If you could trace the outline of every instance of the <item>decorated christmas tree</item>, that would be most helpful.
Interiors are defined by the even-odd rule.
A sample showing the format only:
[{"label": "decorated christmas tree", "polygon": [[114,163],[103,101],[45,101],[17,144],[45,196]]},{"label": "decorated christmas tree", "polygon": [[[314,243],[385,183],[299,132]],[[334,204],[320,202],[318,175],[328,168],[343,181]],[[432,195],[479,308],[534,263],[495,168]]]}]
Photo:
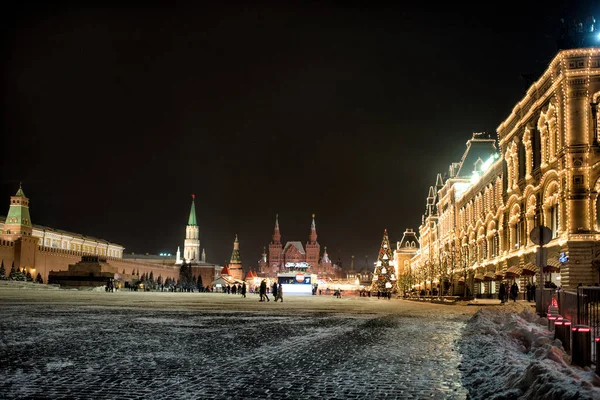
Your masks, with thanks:
[{"label": "decorated christmas tree", "polygon": [[0,280],[5,280],[7,279],[6,272],[4,265],[3,260],[1,261],[0,270]]},{"label": "decorated christmas tree", "polygon": [[382,241],[374,271],[372,285],[372,290],[384,293],[395,293],[397,290],[397,275],[395,269],[392,250],[391,251],[387,230],[385,229]]}]

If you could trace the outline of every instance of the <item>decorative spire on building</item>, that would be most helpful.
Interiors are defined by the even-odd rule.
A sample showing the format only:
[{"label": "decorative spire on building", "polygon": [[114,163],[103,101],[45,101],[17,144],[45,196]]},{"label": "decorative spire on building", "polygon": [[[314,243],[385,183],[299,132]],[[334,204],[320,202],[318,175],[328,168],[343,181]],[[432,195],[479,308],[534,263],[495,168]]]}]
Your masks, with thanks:
[{"label": "decorative spire on building", "polygon": [[196,218],[195,205],[195,196],[196,195],[192,194],[192,202],[189,216],[188,220],[188,224],[186,228],[186,237],[184,243],[184,261],[188,263],[192,262],[193,263],[199,261],[200,254],[200,250],[199,231]]},{"label": "decorative spire on building", "polygon": [[182,264],[181,254],[180,252],[180,248],[178,245],[176,255],[176,264]]},{"label": "decorative spire on building", "polygon": [[427,198],[427,216],[432,216],[435,205],[435,194],[434,187],[430,186],[429,190],[429,194]]},{"label": "decorative spire on building", "polygon": [[266,247],[263,247],[262,261],[265,263],[267,262],[267,256]]},{"label": "decorative spire on building", "polygon": [[444,185],[443,180],[441,173],[439,173],[437,174],[436,183],[436,191],[438,191],[442,189]]},{"label": "decorative spire on building", "polygon": [[32,225],[29,210],[29,200],[25,195],[20,184],[15,196],[11,196],[9,211],[4,223],[4,232],[7,234],[31,236],[32,232]]},{"label": "decorative spire on building", "polygon": [[272,237],[272,243],[275,244],[280,244],[281,236],[279,228],[278,215],[279,214],[276,214],[276,218],[273,236]]},{"label": "decorative spire on building", "polygon": [[312,219],[311,228],[309,236],[309,244],[316,244],[317,242],[317,235],[315,223],[315,214],[312,214]]},{"label": "decorative spire on building", "polygon": [[322,258],[322,262],[329,262],[328,254],[327,252],[327,248],[325,245],[324,249],[324,253]]},{"label": "decorative spire on building", "polygon": [[346,274],[347,279],[355,279],[356,277],[356,273],[354,265],[354,255],[352,255],[351,258],[351,262],[350,267],[347,273]]},{"label": "decorative spire on building", "polygon": [[206,255],[204,247],[202,250],[201,261],[201,262],[206,263]]}]

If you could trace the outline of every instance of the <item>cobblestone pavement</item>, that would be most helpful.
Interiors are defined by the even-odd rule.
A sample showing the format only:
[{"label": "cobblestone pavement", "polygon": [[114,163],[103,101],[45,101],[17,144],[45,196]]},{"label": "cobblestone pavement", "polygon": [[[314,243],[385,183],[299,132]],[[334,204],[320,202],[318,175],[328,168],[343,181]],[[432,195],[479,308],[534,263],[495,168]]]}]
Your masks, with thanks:
[{"label": "cobblestone pavement", "polygon": [[191,398],[214,399],[234,398],[305,399],[328,399],[399,398],[467,399],[469,393],[461,386],[460,361],[456,341],[475,307],[422,304],[395,299],[355,298],[336,299],[331,296],[286,296],[284,303],[260,302],[255,294],[244,298],[227,294],[50,291],[3,291],[0,296],[0,398],[92,398],[96,399],[115,398]]}]

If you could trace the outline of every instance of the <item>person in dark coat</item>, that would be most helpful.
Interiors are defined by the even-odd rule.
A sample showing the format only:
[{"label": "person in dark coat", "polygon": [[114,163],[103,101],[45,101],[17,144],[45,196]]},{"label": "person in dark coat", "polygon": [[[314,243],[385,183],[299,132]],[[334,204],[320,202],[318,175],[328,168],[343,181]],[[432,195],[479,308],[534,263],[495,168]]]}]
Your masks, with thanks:
[{"label": "person in dark coat", "polygon": [[275,302],[277,302],[277,300],[281,300],[281,302],[283,302],[283,298],[282,296],[283,294],[282,285],[280,282],[277,289],[277,293],[275,298]]},{"label": "person in dark coat", "polygon": [[505,287],[503,283],[501,283],[499,289],[499,294],[498,296],[501,301],[501,303],[504,303],[505,301]]},{"label": "person in dark coat", "polygon": [[266,280],[263,279],[260,284],[259,291],[260,296],[260,300],[259,301],[263,302],[266,297],[267,302],[268,301],[270,301],[266,293],[267,285]]},{"label": "person in dark coat", "polygon": [[241,288],[241,293],[242,297],[246,298],[246,283],[244,282]]},{"label": "person in dark coat", "polygon": [[278,287],[277,282],[275,282],[272,287],[271,292],[273,296],[275,299],[276,301],[278,294]]},{"label": "person in dark coat", "polygon": [[518,296],[519,290],[518,286],[516,282],[513,282],[512,287],[511,285],[510,292],[511,298],[515,303]]}]

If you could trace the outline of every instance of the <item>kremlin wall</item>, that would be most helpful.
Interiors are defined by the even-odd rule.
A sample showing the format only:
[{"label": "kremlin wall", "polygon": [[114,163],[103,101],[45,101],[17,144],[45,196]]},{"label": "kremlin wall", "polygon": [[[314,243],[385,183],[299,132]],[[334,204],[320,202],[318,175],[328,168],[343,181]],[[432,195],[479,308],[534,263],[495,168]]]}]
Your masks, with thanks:
[{"label": "kremlin wall", "polygon": [[96,238],[33,224],[29,212],[29,200],[25,195],[23,190],[20,186],[15,195],[11,196],[8,216],[0,218],[0,258],[8,275],[13,264],[18,268],[27,270],[35,278],[39,272],[45,284],[47,283],[50,272],[69,271],[69,265],[74,265],[80,262],[84,256],[95,256],[123,275],[152,273],[156,277],[179,279],[180,267],[183,262],[191,263],[194,276],[202,275],[202,282],[211,283],[221,270],[221,266],[205,262],[204,251],[200,257],[200,242],[198,238],[198,227],[196,221],[194,199],[192,203],[190,215],[186,229],[186,238],[184,244],[184,255],[189,256],[184,259],[179,258],[179,248],[176,259],[156,256],[124,256],[123,246]]}]

